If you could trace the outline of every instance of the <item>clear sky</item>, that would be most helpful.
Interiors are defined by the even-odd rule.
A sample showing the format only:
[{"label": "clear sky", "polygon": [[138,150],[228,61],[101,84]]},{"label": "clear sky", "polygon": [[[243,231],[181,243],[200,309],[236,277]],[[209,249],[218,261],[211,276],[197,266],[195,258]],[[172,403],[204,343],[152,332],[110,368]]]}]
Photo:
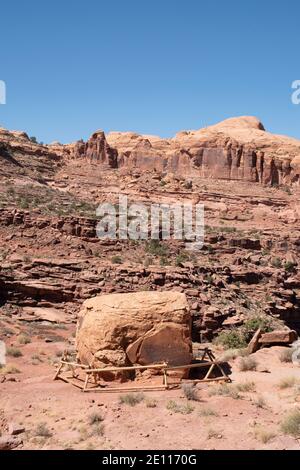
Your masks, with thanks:
[{"label": "clear sky", "polygon": [[261,119],[269,131],[300,137],[300,107],[291,103],[291,83],[300,78],[300,0],[279,1],[275,0],[119,0],[15,0],[1,2],[0,9],[0,79],[7,83],[7,105],[0,105],[0,126],[25,131],[45,142],[56,140],[67,142],[88,137],[95,129],[130,131],[171,137],[181,129],[195,129],[215,123],[228,117],[243,115],[255,115]]}]

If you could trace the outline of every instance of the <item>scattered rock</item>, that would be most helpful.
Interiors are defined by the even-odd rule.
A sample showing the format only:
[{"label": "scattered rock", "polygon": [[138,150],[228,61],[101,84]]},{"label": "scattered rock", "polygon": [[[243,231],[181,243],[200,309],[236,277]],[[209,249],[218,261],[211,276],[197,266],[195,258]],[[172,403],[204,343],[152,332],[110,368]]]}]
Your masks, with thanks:
[{"label": "scattered rock", "polygon": [[21,439],[9,436],[0,436],[0,450],[11,450],[16,448],[20,446],[23,442]]},{"label": "scattered rock", "polygon": [[24,426],[13,423],[9,423],[8,428],[8,430],[9,434],[13,436],[18,435],[26,431]]}]

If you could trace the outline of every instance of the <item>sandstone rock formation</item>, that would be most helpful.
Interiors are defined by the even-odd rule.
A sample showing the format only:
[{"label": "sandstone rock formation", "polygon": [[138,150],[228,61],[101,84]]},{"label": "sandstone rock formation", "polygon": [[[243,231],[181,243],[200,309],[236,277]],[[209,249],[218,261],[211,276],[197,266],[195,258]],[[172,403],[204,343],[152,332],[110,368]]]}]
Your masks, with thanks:
[{"label": "sandstone rock formation", "polygon": [[106,165],[111,168],[115,168],[119,165],[117,160],[118,154],[117,150],[109,146],[106,140],[105,135],[103,131],[96,131],[86,143],[82,141],[78,141],[75,145],[73,150],[73,154],[74,158],[78,158],[85,157],[92,162],[98,162],[103,165]]},{"label": "sandstone rock formation", "polygon": [[141,135],[131,132],[111,132],[106,137],[103,131],[96,131],[86,143],[82,140],[72,144],[63,145],[56,143],[47,146],[33,143],[24,132],[10,132],[4,129],[0,129],[0,157],[5,158],[15,158],[14,154],[47,156],[52,160],[85,159],[92,163],[96,163],[106,168],[121,168],[128,171],[134,170],[142,172],[148,171],[163,174],[172,174],[184,177],[196,177],[214,179],[238,180],[272,185],[285,184],[298,184],[300,172],[300,141],[293,138],[271,134],[265,130],[263,125],[256,117],[247,116],[229,119],[215,125],[194,131],[181,131],[174,138],[166,139],[149,135]]},{"label": "sandstone rock formation", "polygon": [[188,305],[185,295],[175,292],[138,292],[126,294],[115,294],[95,297],[84,302],[83,308],[79,316],[76,340],[78,355],[81,362],[95,367],[116,366],[123,366],[133,364],[147,365],[157,363],[167,362],[172,365],[178,365],[189,364],[192,358],[191,347],[191,319]]},{"label": "sandstone rock formation", "polygon": [[298,182],[300,165],[300,142],[295,139],[276,135],[266,132],[262,123],[254,117],[241,117],[226,120],[216,125],[195,131],[184,131],[177,134],[175,138],[166,140],[151,136],[141,136],[131,133],[110,133],[106,140],[119,151],[119,165],[179,174],[186,176],[198,176],[206,178],[213,178],[259,182],[266,184],[277,184]]}]

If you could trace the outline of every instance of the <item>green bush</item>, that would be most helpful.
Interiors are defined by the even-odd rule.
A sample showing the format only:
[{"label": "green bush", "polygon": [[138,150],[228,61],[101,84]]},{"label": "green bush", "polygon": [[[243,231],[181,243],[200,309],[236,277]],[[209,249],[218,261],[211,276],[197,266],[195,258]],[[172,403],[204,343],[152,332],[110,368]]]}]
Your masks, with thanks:
[{"label": "green bush", "polygon": [[180,267],[182,263],[186,262],[190,260],[190,255],[183,251],[177,255],[175,261],[175,265],[178,267]]},{"label": "green bush", "polygon": [[219,335],[215,340],[214,342],[219,345],[221,345],[226,349],[241,349],[246,347],[247,343],[244,336],[242,331],[237,329],[232,329],[228,331],[222,331]]},{"label": "green bush", "polygon": [[169,256],[169,251],[166,245],[163,244],[159,241],[161,240],[150,240],[146,245],[146,250],[149,254],[160,257],[165,258]]},{"label": "green bush", "polygon": [[272,325],[272,321],[270,318],[259,316],[255,316],[246,321],[242,328],[243,328],[243,332],[245,339],[247,343],[251,340],[255,332],[259,329],[261,329],[262,333],[266,333],[271,331],[273,330]]},{"label": "green bush", "polygon": [[296,264],[290,261],[289,261],[285,263],[284,267],[285,271],[289,273],[294,271],[296,266]]}]

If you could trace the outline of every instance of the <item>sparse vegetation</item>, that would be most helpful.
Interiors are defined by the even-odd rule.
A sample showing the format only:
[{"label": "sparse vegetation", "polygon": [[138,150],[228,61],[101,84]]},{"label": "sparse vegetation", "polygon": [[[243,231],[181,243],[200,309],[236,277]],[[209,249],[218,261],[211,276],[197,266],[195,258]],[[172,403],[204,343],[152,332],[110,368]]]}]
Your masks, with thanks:
[{"label": "sparse vegetation", "polygon": [[52,437],[52,434],[48,427],[46,423],[42,422],[37,425],[34,431],[34,434],[37,436],[41,437],[48,438]]},{"label": "sparse vegetation", "polygon": [[254,435],[257,440],[263,444],[266,444],[276,437],[276,434],[273,432],[259,427],[254,431]]},{"label": "sparse vegetation", "polygon": [[244,349],[232,349],[226,350],[222,356],[222,360],[226,362],[229,361],[234,360],[239,357],[245,357],[249,355],[247,348],[242,348]]},{"label": "sparse vegetation", "polygon": [[279,357],[281,362],[284,363],[291,363],[292,361],[292,357],[294,350],[292,348],[288,348],[286,349],[285,349],[281,352]]},{"label": "sparse vegetation", "polygon": [[1,368],[0,369],[0,374],[4,375],[13,374],[19,374],[20,372],[20,370],[16,367],[13,365],[9,364]]},{"label": "sparse vegetation", "polygon": [[262,333],[266,333],[271,331],[273,330],[272,323],[272,319],[271,319],[266,316],[262,316],[256,315],[258,316],[254,316],[246,321],[243,327],[243,331],[245,338],[246,341],[249,342],[257,330],[260,329]]},{"label": "sparse vegetation", "polygon": [[239,365],[239,370],[242,372],[251,371],[255,371],[257,367],[257,362],[254,358],[250,357],[243,357],[245,358],[240,358]]},{"label": "sparse vegetation", "polygon": [[276,257],[271,259],[271,263],[272,267],[279,269],[282,268],[282,262],[280,258]]},{"label": "sparse vegetation", "polygon": [[278,387],[283,390],[284,389],[291,388],[295,385],[297,381],[295,377],[288,377],[284,378],[279,382]]},{"label": "sparse vegetation", "polygon": [[183,384],[182,387],[181,387],[186,398],[190,401],[198,401],[198,397],[197,390],[193,384],[190,384],[186,383],[188,384]]},{"label": "sparse vegetation", "polygon": [[169,254],[169,250],[166,245],[161,242],[159,241],[161,240],[155,240],[153,239],[146,243],[146,251],[151,255],[163,258],[168,258]]},{"label": "sparse vegetation", "polygon": [[203,417],[218,417],[219,415],[218,413],[211,408],[205,407],[207,408],[202,408],[199,413],[200,416]]},{"label": "sparse vegetation", "polygon": [[19,334],[18,340],[19,344],[24,345],[31,343],[31,338],[27,335],[21,334],[20,336]]},{"label": "sparse vegetation", "polygon": [[143,401],[145,397],[143,393],[138,393],[134,394],[129,394],[121,395],[119,398],[120,404],[125,404],[133,407],[134,406],[135,406]]},{"label": "sparse vegetation", "polygon": [[167,404],[167,409],[172,412],[181,414],[185,415],[190,414],[194,411],[194,407],[189,403],[184,404],[184,405],[179,404],[172,400],[170,400]]},{"label": "sparse vegetation", "polygon": [[182,263],[188,262],[190,259],[190,258],[189,254],[184,251],[182,251],[176,256],[175,260],[175,264],[178,268],[179,267],[183,264]]},{"label": "sparse vegetation", "polygon": [[97,412],[94,412],[90,414],[88,418],[88,423],[91,425],[97,424],[102,422],[103,420],[103,418],[101,414]]},{"label": "sparse vegetation", "polygon": [[208,440],[213,439],[217,439],[222,437],[222,434],[218,431],[213,429],[209,429],[208,431],[207,438]]},{"label": "sparse vegetation", "polygon": [[284,264],[284,268],[287,273],[291,273],[294,272],[297,265],[294,263],[290,261],[289,261]]},{"label": "sparse vegetation", "polygon": [[264,398],[260,395],[253,401],[253,402],[257,408],[262,409],[263,409],[267,408],[267,404]]},{"label": "sparse vegetation", "polygon": [[23,355],[20,349],[13,347],[8,347],[6,350],[7,357],[8,356],[16,358],[24,356]]},{"label": "sparse vegetation", "polygon": [[240,399],[241,397],[238,391],[233,385],[225,384],[220,384],[222,385],[217,385],[212,387],[209,391],[209,396],[224,396],[229,397],[235,399]]},{"label": "sparse vegetation", "polygon": [[228,331],[222,331],[219,335],[215,340],[215,344],[221,345],[226,349],[241,349],[246,347],[247,343],[241,331],[237,329],[232,329]]},{"label": "sparse vegetation", "polygon": [[246,381],[247,382],[240,383],[235,385],[236,389],[240,392],[255,392],[256,388],[256,386],[254,382]]},{"label": "sparse vegetation", "polygon": [[149,408],[156,408],[157,406],[157,401],[154,399],[147,399],[146,402],[146,407]]},{"label": "sparse vegetation", "polygon": [[300,411],[299,409],[295,409],[286,416],[283,420],[281,424],[281,429],[284,434],[294,436],[292,437],[299,438],[300,436]]},{"label": "sparse vegetation", "polygon": [[111,260],[112,264],[122,264],[123,262],[122,258],[119,256],[113,256]]},{"label": "sparse vegetation", "polygon": [[40,355],[41,354],[35,354],[31,356],[32,361],[36,363],[42,363],[43,361],[43,360]]},{"label": "sparse vegetation", "polygon": [[103,436],[104,434],[104,430],[105,428],[103,423],[99,424],[98,422],[97,424],[93,425],[90,431],[89,436],[89,437],[94,436]]}]

